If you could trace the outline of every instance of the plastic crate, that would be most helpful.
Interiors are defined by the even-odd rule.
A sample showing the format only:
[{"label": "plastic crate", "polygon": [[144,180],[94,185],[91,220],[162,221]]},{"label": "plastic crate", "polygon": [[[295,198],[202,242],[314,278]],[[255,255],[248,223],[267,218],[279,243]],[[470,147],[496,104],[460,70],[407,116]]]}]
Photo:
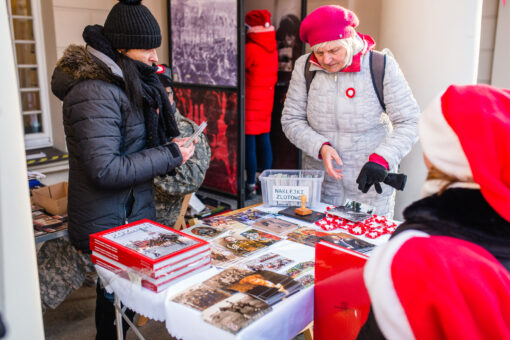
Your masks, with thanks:
[{"label": "plastic crate", "polygon": [[264,170],[259,177],[264,205],[267,206],[301,206],[301,195],[305,194],[307,198],[306,207],[313,208],[319,204],[321,200],[321,188],[324,177],[324,171],[320,170]]}]

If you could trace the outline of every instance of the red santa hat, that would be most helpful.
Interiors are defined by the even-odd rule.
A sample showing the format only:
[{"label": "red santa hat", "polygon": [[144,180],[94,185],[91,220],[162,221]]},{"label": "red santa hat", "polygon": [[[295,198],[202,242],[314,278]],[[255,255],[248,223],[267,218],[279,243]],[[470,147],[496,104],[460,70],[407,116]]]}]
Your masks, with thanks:
[{"label": "red santa hat", "polygon": [[479,184],[484,197],[488,202],[504,219],[510,220],[510,91],[486,85],[468,85],[464,86],[452,85],[446,90],[442,96],[435,99],[421,115],[419,125],[419,134],[424,153],[434,166],[446,174],[465,180],[472,178],[474,182]]},{"label": "red santa hat", "polygon": [[359,20],[355,13],[343,7],[336,5],[325,5],[327,6],[322,6],[311,12],[302,22],[300,28],[300,37],[302,41],[308,43],[312,46],[324,42],[348,38],[354,36],[356,33],[354,28],[359,25]]},{"label": "red santa hat", "polygon": [[455,238],[440,236],[429,236],[422,232],[409,230],[396,236],[386,244],[375,249],[364,269],[364,279],[370,298],[377,325],[387,339],[423,340],[438,339],[464,339],[477,340],[510,339],[510,274],[489,252],[475,244]]},{"label": "red santa hat", "polygon": [[246,24],[253,27],[254,26],[262,26],[267,28],[271,26],[271,14],[268,10],[264,9],[260,10],[253,10],[248,12],[245,16],[245,20]]}]

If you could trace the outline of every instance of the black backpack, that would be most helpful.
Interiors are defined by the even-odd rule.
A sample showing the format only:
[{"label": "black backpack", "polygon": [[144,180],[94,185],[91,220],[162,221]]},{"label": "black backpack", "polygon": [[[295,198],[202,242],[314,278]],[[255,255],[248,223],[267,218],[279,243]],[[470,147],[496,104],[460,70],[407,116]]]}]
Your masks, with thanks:
[{"label": "black backpack", "polygon": [[[378,51],[370,51],[370,69],[373,86],[377,96],[380,104],[384,111],[386,111],[386,108],[384,102],[383,83],[385,71],[386,61],[386,55]],[[310,71],[310,65],[309,61],[311,57],[313,52],[308,56],[305,66],[304,75],[305,76],[307,93],[308,94],[310,87],[312,81],[315,75],[315,71]]]}]

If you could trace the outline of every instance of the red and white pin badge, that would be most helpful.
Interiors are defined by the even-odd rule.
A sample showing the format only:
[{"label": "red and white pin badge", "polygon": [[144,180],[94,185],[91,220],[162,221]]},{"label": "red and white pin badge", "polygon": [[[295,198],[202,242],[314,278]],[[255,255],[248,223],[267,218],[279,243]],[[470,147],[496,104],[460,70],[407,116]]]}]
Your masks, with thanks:
[{"label": "red and white pin badge", "polygon": [[353,98],[354,97],[356,93],[355,89],[351,87],[350,89],[349,87],[346,91],[346,96],[350,98]]}]

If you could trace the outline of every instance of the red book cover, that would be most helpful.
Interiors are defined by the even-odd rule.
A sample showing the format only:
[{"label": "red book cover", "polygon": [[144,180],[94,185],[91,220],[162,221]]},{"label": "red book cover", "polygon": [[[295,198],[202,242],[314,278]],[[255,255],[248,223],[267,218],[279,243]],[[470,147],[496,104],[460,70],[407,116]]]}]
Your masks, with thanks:
[{"label": "red book cover", "polygon": [[[127,256],[123,253],[115,253],[108,249],[99,246],[94,243],[91,248],[93,254],[100,255],[114,263],[118,263],[138,270],[148,276],[156,279],[169,273],[185,265],[205,256],[210,256],[211,252],[209,248],[204,249],[200,248],[196,251],[192,251],[185,253],[186,257],[182,256],[178,256],[176,261],[171,261],[167,264],[155,271],[144,267],[143,268],[137,265],[138,261],[132,261],[131,257]],[[175,260],[175,258],[171,259]]]},{"label": "red book cover", "polygon": [[90,249],[97,251],[98,247],[104,250],[102,254],[126,266],[156,271],[168,265],[175,263],[204,251],[210,249],[209,243],[196,237],[189,235],[147,219],[145,219],[90,235]]},{"label": "red book cover", "polygon": [[315,272],[314,319],[314,340],[331,339],[332,335],[336,338],[346,340],[356,339],[362,325],[366,322],[370,308],[370,300],[363,279],[363,268],[368,258],[366,255],[326,242],[322,241],[316,244]]},{"label": "red book cover", "polygon": [[[211,267],[211,260],[210,256],[205,256],[191,264],[183,267],[157,280],[145,277],[141,279],[141,286],[146,288],[154,292],[159,293],[178,281],[180,279],[185,279],[188,275],[200,272]],[[127,271],[127,267],[103,257],[93,255],[92,253],[91,260],[93,263],[111,271],[119,274],[127,279],[129,279]]]}]

